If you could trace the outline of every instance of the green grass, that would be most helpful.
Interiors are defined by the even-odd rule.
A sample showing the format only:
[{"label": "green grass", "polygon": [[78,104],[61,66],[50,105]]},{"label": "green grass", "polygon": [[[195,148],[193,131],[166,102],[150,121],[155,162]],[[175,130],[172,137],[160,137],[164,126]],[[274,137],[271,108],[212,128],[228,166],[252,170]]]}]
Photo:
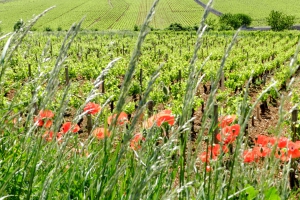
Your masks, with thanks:
[{"label": "green grass", "polygon": [[[279,0],[214,0],[213,8],[223,13],[243,13],[248,15],[252,17],[254,21],[253,20],[252,26],[260,26],[267,25],[265,18],[267,17],[272,10],[280,11],[288,15],[294,15],[296,18],[296,23],[300,24],[300,5],[298,0],[283,0],[285,1]],[[204,4],[208,2],[208,0],[203,0]]]},{"label": "green grass", "polygon": [[[0,2],[0,19],[2,22],[1,27],[4,32],[12,31],[13,25],[18,20],[22,18],[25,21],[32,18],[33,15],[41,12],[51,6],[56,5],[56,9],[40,20],[34,27],[39,30],[44,30],[47,26],[54,30],[60,27],[64,30],[68,29],[69,25],[85,16],[87,16],[81,28],[93,30],[97,29],[100,30],[114,29],[133,30],[135,24],[136,25],[140,26],[145,18],[148,11],[152,5],[153,1],[149,0],[81,0],[74,1],[70,0],[66,0],[62,1],[58,0],[49,1],[45,0],[36,1],[28,0],[16,0],[12,1],[6,1],[3,3]],[[197,24],[203,13],[203,8],[197,4],[192,0],[183,1],[179,0],[162,0],[150,25],[155,28],[163,29],[167,27],[172,23],[177,22],[181,23],[186,26],[192,26]]]}]

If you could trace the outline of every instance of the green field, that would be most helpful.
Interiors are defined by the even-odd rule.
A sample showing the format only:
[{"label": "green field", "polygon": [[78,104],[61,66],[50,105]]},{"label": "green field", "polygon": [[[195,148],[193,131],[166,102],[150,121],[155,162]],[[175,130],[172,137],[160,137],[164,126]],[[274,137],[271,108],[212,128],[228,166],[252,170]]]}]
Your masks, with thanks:
[{"label": "green field", "polygon": [[[34,28],[38,30],[43,30],[47,27],[55,31],[59,27],[65,30],[73,23],[80,20],[82,17],[86,17],[85,21],[82,28],[92,30],[133,30],[134,25],[140,25],[145,17],[153,2],[152,0],[97,0],[78,0],[74,1],[66,0],[55,0],[51,1],[43,0],[21,0],[3,1],[0,1],[0,18],[2,31],[7,32],[13,29],[13,25],[17,20],[22,19],[26,21],[35,15],[50,7],[55,5],[57,7],[49,13],[36,24]],[[249,15],[254,19],[253,26],[266,25],[265,19],[271,10],[278,10],[296,16],[296,23],[300,23],[300,3],[296,0],[292,0],[282,1],[278,0],[272,1],[263,1],[255,0],[251,1],[241,0],[224,1],[216,0],[214,4],[214,8],[224,13],[230,12],[233,13],[244,13]],[[157,8],[155,17],[151,23],[152,28],[164,29],[172,23],[177,22],[187,26],[192,26],[198,24],[204,9],[193,0],[162,0]],[[208,2],[208,0],[202,2]]]},{"label": "green field", "polygon": [[[97,30],[118,29],[133,30],[134,25],[141,25],[154,1],[150,0],[78,0],[74,1],[66,0],[55,0],[51,1],[43,0],[16,0],[12,1],[8,1],[0,2],[0,20],[3,23],[0,25],[5,32],[13,30],[13,24],[21,18],[25,21],[32,18],[33,15],[38,14],[51,6],[56,5],[56,8],[50,12],[36,24],[35,28],[39,30],[43,30],[47,27],[55,30],[59,27],[66,30],[73,23],[85,16],[86,18],[82,27],[84,29]],[[172,23],[177,22],[187,26],[187,25],[192,26],[198,24],[203,12],[202,7],[197,4],[192,0],[183,1],[179,0],[162,0],[157,8],[155,16],[152,21],[151,26],[156,28],[163,29],[167,27]]]},{"label": "green field", "polygon": [[[296,18],[296,23],[299,24],[300,22],[300,4],[298,0],[261,0],[214,0],[213,8],[223,13],[243,13],[248,15],[252,17],[254,21],[253,21],[252,25],[257,26],[262,26],[267,24],[265,19],[269,14],[273,10],[280,11],[286,14],[290,15],[294,15]],[[204,4],[210,1],[208,0],[203,0]]]}]

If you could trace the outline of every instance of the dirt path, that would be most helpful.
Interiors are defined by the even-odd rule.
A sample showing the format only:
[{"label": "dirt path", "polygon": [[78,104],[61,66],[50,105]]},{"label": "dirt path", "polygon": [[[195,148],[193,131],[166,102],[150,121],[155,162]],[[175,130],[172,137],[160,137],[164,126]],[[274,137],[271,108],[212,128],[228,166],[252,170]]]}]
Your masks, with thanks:
[{"label": "dirt path", "polygon": [[[224,14],[212,8],[210,8],[209,11],[215,15],[217,16],[221,16]],[[198,0],[196,0],[194,1],[205,9],[206,8],[206,4]]]}]

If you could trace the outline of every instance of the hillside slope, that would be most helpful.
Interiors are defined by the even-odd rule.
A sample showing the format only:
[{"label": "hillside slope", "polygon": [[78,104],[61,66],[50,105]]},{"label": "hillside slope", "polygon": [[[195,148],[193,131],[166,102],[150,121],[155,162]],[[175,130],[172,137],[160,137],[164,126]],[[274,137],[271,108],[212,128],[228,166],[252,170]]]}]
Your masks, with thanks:
[{"label": "hillside slope", "polygon": [[[50,0],[17,0],[3,1],[0,1],[0,21],[3,21],[0,25],[4,31],[11,31],[16,21],[22,18],[25,21],[29,20],[33,16],[56,4],[56,8],[50,12],[39,21],[35,27],[38,30],[43,30],[48,27],[55,31],[59,26],[63,29],[68,29],[73,22],[78,21],[85,16],[85,20],[83,26],[84,29],[96,30],[118,29],[129,30],[133,30],[134,26],[142,24],[154,0]],[[163,29],[167,27],[172,23],[177,22],[187,26],[192,26],[199,23],[203,13],[203,8],[197,4],[192,0],[161,0],[156,11],[154,19],[152,21],[151,26],[155,28]]]},{"label": "hillside slope", "polygon": [[[248,15],[252,17],[254,21],[253,20],[252,26],[262,26],[266,25],[266,18],[272,10],[280,11],[286,14],[290,15],[294,15],[296,18],[296,24],[300,24],[300,4],[299,0],[263,0],[250,0],[252,1],[246,0],[214,0],[213,8],[223,13],[243,13]],[[209,2],[209,0],[200,0],[205,4]]]}]

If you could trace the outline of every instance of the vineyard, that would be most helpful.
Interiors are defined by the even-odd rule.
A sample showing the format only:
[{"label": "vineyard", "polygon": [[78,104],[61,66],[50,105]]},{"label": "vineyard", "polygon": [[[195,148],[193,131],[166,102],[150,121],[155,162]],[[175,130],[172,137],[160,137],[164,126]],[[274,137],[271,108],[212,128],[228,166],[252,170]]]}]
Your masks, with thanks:
[{"label": "vineyard", "polygon": [[[50,7],[55,5],[56,9],[52,10],[33,27],[34,30],[43,31],[48,27],[53,30],[60,28],[63,30],[67,30],[72,23],[77,20],[78,21],[85,16],[85,20],[81,27],[82,29],[91,30],[133,30],[135,25],[140,26],[145,18],[153,2],[152,0],[111,0],[107,1],[87,0],[89,1],[83,0],[72,1],[66,0],[62,1],[58,0],[50,1],[44,0],[40,1],[24,0],[13,0],[15,1],[0,2],[0,16],[2,31],[7,32],[13,30],[13,25],[20,19],[26,21],[32,18],[32,16],[37,14]],[[195,3],[193,0],[184,1],[176,0],[162,0],[160,4],[157,8],[156,13],[150,25],[155,28],[164,29],[172,23],[180,23],[185,26],[193,26],[198,23],[203,13],[203,8]]]},{"label": "vineyard", "polygon": [[[1,64],[0,79],[0,167],[0,198],[20,199],[199,199],[297,199],[299,186],[299,163],[300,151],[298,111],[300,100],[299,54],[300,40],[298,31],[278,32],[207,32],[205,25],[201,23],[198,32],[150,31],[151,23],[166,23],[158,20],[161,14],[160,9],[167,5],[173,12],[181,12],[180,0],[176,6],[166,1],[143,7],[145,19],[140,32],[128,31],[79,31],[87,24],[94,26],[92,21],[78,22],[66,32],[34,32],[28,31],[55,11],[50,9],[44,18],[39,15],[17,32],[0,35]],[[151,20],[155,7],[157,16]],[[74,3],[75,10],[83,5]],[[191,23],[188,17],[181,22]],[[113,0],[107,6],[116,6]]]},{"label": "vineyard", "polygon": [[[78,0],[74,1],[66,0],[62,1],[58,0],[49,1],[43,0],[36,1],[30,0],[14,0],[10,1],[0,1],[0,26],[5,33],[13,30],[13,25],[20,19],[26,21],[51,6],[56,6],[56,8],[50,12],[43,18],[39,20],[32,30],[45,31],[46,29],[55,30],[59,29],[64,30],[68,30],[70,24],[85,17],[85,21],[80,28],[87,30],[133,30],[135,25],[140,26],[152,4],[152,0],[111,0],[107,1],[87,0]],[[297,0],[288,0],[283,2],[279,0],[267,1],[244,1],[237,0],[233,1],[216,1],[214,8],[224,13],[230,12],[233,13],[246,13],[254,19],[252,26],[263,26],[267,25],[265,18],[268,16],[271,10],[277,10],[296,17],[296,23],[300,25],[300,16],[298,11],[300,8]],[[157,8],[150,26],[156,29],[165,29],[172,23],[179,23],[185,26],[192,26],[196,25],[203,14],[203,8],[193,0],[162,0]],[[214,15],[209,17],[218,20]],[[206,3],[209,1],[202,1]]]}]

